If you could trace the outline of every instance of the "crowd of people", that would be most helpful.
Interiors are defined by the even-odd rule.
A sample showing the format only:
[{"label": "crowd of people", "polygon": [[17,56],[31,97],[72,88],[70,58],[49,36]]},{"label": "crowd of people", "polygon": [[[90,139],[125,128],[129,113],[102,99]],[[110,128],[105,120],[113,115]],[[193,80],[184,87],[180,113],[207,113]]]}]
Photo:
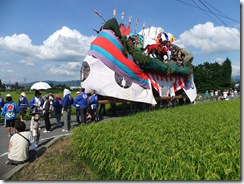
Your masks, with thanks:
[{"label": "crowd of people", "polygon": [[[47,133],[52,131],[50,120],[50,118],[53,114],[55,118],[59,127],[63,127],[62,132],[69,132],[71,128],[71,110],[74,106],[76,110],[76,120],[78,125],[83,124],[87,124],[87,117],[90,117],[91,122],[98,122],[98,110],[99,104],[98,97],[94,90],[91,90],[89,94],[86,93],[84,88],[80,88],[82,89],[76,93],[76,97],[74,99],[71,95],[71,91],[68,89],[64,89],[62,98],[60,94],[56,94],[55,98],[51,93],[43,96],[39,90],[36,90],[33,98],[31,98],[29,103],[25,93],[26,92],[21,93],[17,103],[15,103],[10,94],[7,94],[5,100],[0,96],[0,113],[4,120],[4,125],[7,129],[8,136],[10,137],[8,153],[8,159],[5,164],[10,164],[17,165],[23,163],[27,161],[29,157],[29,147],[32,146],[32,150],[38,148],[39,141],[40,135],[40,116],[42,115],[44,119],[45,124],[45,128],[43,133]],[[26,124],[25,117],[28,112],[28,108],[31,116],[30,125],[30,131],[26,131]],[[61,117],[63,117],[63,125],[61,122]],[[19,120],[17,120],[17,114],[19,114]]]},{"label": "crowd of people", "polygon": [[236,89],[232,90],[234,89],[224,89],[223,91],[219,90],[209,90],[211,91],[206,90],[204,94],[203,93],[203,97],[202,95],[198,95],[198,99],[201,101],[212,101],[217,100],[215,101],[222,100],[228,100],[232,99],[237,96],[238,96],[238,93]]}]

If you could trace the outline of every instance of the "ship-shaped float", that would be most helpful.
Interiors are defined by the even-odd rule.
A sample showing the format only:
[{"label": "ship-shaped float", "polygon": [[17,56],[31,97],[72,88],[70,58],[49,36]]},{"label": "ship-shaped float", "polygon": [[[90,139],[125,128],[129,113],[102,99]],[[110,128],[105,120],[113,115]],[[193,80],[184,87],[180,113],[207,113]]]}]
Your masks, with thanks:
[{"label": "ship-shaped float", "polygon": [[136,34],[130,33],[123,24],[119,25],[116,18],[110,18],[100,29],[96,37],[91,43],[91,45],[87,55],[83,61],[80,73],[81,81],[81,87],[85,88],[87,93],[91,90],[95,90],[97,94],[109,99],[113,99],[136,102],[142,102],[155,105],[157,103],[157,99],[162,99],[175,98],[183,93],[192,103],[197,96],[194,81],[192,67],[191,63],[194,57],[185,49],[173,44],[171,38],[167,38],[164,34],[161,33],[157,35],[158,40],[157,40],[152,44],[148,44],[146,36],[140,33]]}]

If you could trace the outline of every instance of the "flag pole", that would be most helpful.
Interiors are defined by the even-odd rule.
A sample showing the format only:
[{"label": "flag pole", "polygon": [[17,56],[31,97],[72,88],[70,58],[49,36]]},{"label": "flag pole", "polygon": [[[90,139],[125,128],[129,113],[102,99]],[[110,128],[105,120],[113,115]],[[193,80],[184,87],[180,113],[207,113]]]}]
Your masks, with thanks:
[{"label": "flag pole", "polygon": [[105,19],[95,10],[94,11],[101,19],[102,17],[102,20],[106,23]]},{"label": "flag pole", "polygon": [[143,22],[143,26],[142,35],[145,36],[144,32],[145,26],[145,24],[147,23]]},{"label": "flag pole", "polygon": [[136,35],[137,26],[139,21],[138,17],[136,20],[135,33]]},{"label": "flag pole", "polygon": [[116,16],[116,8],[115,10],[114,8],[113,13],[114,19]]},{"label": "flag pole", "polygon": [[124,16],[124,12],[122,12],[121,21],[121,25],[123,22]]}]

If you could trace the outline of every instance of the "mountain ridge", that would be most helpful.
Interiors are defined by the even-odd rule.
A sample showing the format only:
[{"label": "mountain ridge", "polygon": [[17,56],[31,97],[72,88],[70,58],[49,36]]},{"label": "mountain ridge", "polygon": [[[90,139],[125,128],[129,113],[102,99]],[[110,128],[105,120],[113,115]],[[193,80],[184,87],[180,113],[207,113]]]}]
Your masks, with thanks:
[{"label": "mountain ridge", "polygon": [[[48,80],[44,80],[41,82],[45,82],[49,84],[49,85],[52,84],[55,86],[60,85],[65,85],[69,87],[72,86],[80,86],[80,80],[76,80],[64,81],[58,81]],[[20,86],[24,86],[23,85],[27,87],[29,87],[33,85],[34,83],[39,82],[41,81],[32,81],[34,82],[23,83],[19,83]]]}]

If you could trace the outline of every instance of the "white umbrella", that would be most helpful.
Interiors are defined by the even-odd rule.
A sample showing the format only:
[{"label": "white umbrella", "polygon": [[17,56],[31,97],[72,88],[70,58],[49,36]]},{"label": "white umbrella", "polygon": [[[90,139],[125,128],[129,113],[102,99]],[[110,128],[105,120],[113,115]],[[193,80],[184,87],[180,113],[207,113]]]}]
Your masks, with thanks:
[{"label": "white umbrella", "polygon": [[48,83],[44,82],[40,82],[42,81],[34,83],[31,87],[31,90],[36,89],[37,90],[41,90],[41,89],[45,90],[51,88],[51,87]]}]

